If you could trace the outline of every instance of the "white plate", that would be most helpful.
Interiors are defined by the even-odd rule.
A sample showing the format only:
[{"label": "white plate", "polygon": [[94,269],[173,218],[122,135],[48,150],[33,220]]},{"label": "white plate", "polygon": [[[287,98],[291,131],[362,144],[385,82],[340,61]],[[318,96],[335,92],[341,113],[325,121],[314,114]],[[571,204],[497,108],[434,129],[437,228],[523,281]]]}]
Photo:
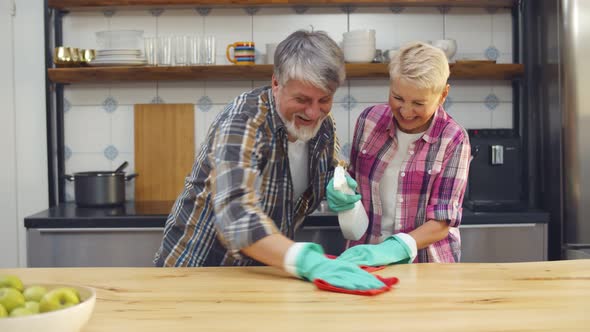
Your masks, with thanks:
[{"label": "white plate", "polygon": [[141,53],[141,50],[139,49],[103,49],[101,50],[97,50],[97,54],[136,54]]},{"label": "white plate", "polygon": [[88,65],[93,66],[115,66],[119,65],[124,66],[140,66],[145,65],[148,63],[146,61],[142,60],[117,61],[95,61],[89,62]]},{"label": "white plate", "polygon": [[145,61],[145,58],[138,56],[108,56],[110,57],[104,56],[98,56],[93,60],[96,61],[100,61],[98,62],[105,61]]}]

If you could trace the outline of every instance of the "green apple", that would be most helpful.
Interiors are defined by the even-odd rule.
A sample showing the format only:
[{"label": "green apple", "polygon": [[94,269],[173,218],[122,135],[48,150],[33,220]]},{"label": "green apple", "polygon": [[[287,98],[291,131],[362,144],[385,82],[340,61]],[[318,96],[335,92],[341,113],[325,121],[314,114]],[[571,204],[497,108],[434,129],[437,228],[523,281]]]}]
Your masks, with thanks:
[{"label": "green apple", "polygon": [[24,307],[18,307],[20,308],[16,308],[11,311],[9,316],[12,317],[17,317],[33,315],[34,313],[32,312],[28,309]]},{"label": "green apple", "polygon": [[41,301],[42,297],[47,293],[47,289],[46,288],[41,286],[35,285],[36,286],[31,286],[26,288],[23,293],[24,297],[25,297],[26,301],[33,301],[37,302]]},{"label": "green apple", "polygon": [[0,319],[6,317],[8,314],[7,310],[6,310],[2,304],[0,304]]},{"label": "green apple", "polygon": [[39,304],[39,310],[41,313],[51,311],[62,309],[78,304],[80,302],[79,297],[77,293],[73,288],[65,287],[62,287],[51,290],[44,295]]},{"label": "green apple", "polygon": [[13,288],[0,288],[0,304],[4,306],[4,307],[9,313],[15,308],[19,307],[24,306],[25,302],[24,296],[17,290]]},{"label": "green apple", "polygon": [[34,301],[27,301],[24,307],[28,309],[32,312],[35,313],[39,313],[39,303]]},{"label": "green apple", "polygon": [[5,287],[17,289],[20,292],[22,292],[24,288],[22,281],[17,276],[13,275],[0,275],[0,288],[5,288]]}]

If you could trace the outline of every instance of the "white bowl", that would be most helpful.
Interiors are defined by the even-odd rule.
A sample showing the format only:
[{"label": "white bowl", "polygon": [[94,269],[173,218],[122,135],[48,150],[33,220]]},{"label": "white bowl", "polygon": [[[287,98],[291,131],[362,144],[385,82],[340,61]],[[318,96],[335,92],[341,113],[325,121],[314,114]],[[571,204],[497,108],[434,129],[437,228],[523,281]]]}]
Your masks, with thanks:
[{"label": "white bowl", "polygon": [[96,293],[94,289],[87,287],[75,285],[53,284],[44,284],[40,283],[34,285],[40,285],[49,290],[61,287],[70,287],[75,289],[79,292],[81,303],[64,309],[36,314],[28,316],[0,318],[0,331],[5,332],[31,332],[35,331],[50,332],[79,332],[91,317],[96,301]]},{"label": "white bowl", "polygon": [[375,56],[375,48],[349,48],[345,47],[343,50],[345,62],[354,63],[365,63],[372,62]]},{"label": "white bowl", "polygon": [[371,38],[374,39],[375,37],[375,30],[371,29],[367,29],[369,30],[354,30],[347,32],[343,33],[343,35],[344,39],[351,38],[362,38],[367,39]]},{"label": "white bowl", "polygon": [[449,61],[455,54],[457,50],[457,44],[455,40],[453,39],[444,39],[442,40],[436,40],[432,42],[432,46],[439,48],[444,52],[447,57]]},{"label": "white bowl", "polygon": [[100,50],[136,49],[143,49],[143,30],[112,30],[110,31],[102,31],[96,32],[97,43]]}]

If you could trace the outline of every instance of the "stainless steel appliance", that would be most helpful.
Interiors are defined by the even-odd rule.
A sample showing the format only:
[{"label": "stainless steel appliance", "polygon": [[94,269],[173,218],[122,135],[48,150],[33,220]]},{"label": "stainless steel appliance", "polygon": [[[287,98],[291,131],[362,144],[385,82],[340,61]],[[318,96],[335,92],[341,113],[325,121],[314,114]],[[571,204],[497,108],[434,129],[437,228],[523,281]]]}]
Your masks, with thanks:
[{"label": "stainless steel appliance", "polygon": [[561,0],[561,14],[560,41],[561,59],[560,78],[562,99],[563,121],[563,164],[564,206],[563,222],[564,242],[563,246],[565,258],[590,258],[590,95],[590,0]]}]

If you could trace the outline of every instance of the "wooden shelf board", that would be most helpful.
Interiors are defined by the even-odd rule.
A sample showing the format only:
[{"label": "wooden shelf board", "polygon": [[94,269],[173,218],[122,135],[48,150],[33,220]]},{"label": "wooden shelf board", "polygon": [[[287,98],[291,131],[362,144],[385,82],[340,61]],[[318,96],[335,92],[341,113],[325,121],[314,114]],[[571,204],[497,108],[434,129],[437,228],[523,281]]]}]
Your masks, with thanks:
[{"label": "wooden shelf board", "polygon": [[[225,65],[215,65],[213,66],[160,67],[145,66],[141,67],[87,67],[53,68],[48,69],[49,78],[56,83],[108,82],[135,81],[168,81],[201,80],[270,80],[273,70],[273,65],[255,65],[247,66]],[[474,79],[507,80],[519,77],[524,73],[524,66],[519,64],[467,63],[451,63],[451,79]],[[347,79],[389,79],[387,64],[346,64]]]},{"label": "wooden shelf board", "polygon": [[243,7],[256,6],[283,6],[306,5],[324,6],[339,5],[373,6],[373,5],[404,6],[441,6],[474,7],[513,7],[517,2],[517,0],[362,0],[358,1],[342,0],[248,0],[140,0],[48,0],[48,7],[62,9],[114,7],[155,7],[182,6],[186,7],[195,6],[223,7],[232,6],[239,6]]}]

